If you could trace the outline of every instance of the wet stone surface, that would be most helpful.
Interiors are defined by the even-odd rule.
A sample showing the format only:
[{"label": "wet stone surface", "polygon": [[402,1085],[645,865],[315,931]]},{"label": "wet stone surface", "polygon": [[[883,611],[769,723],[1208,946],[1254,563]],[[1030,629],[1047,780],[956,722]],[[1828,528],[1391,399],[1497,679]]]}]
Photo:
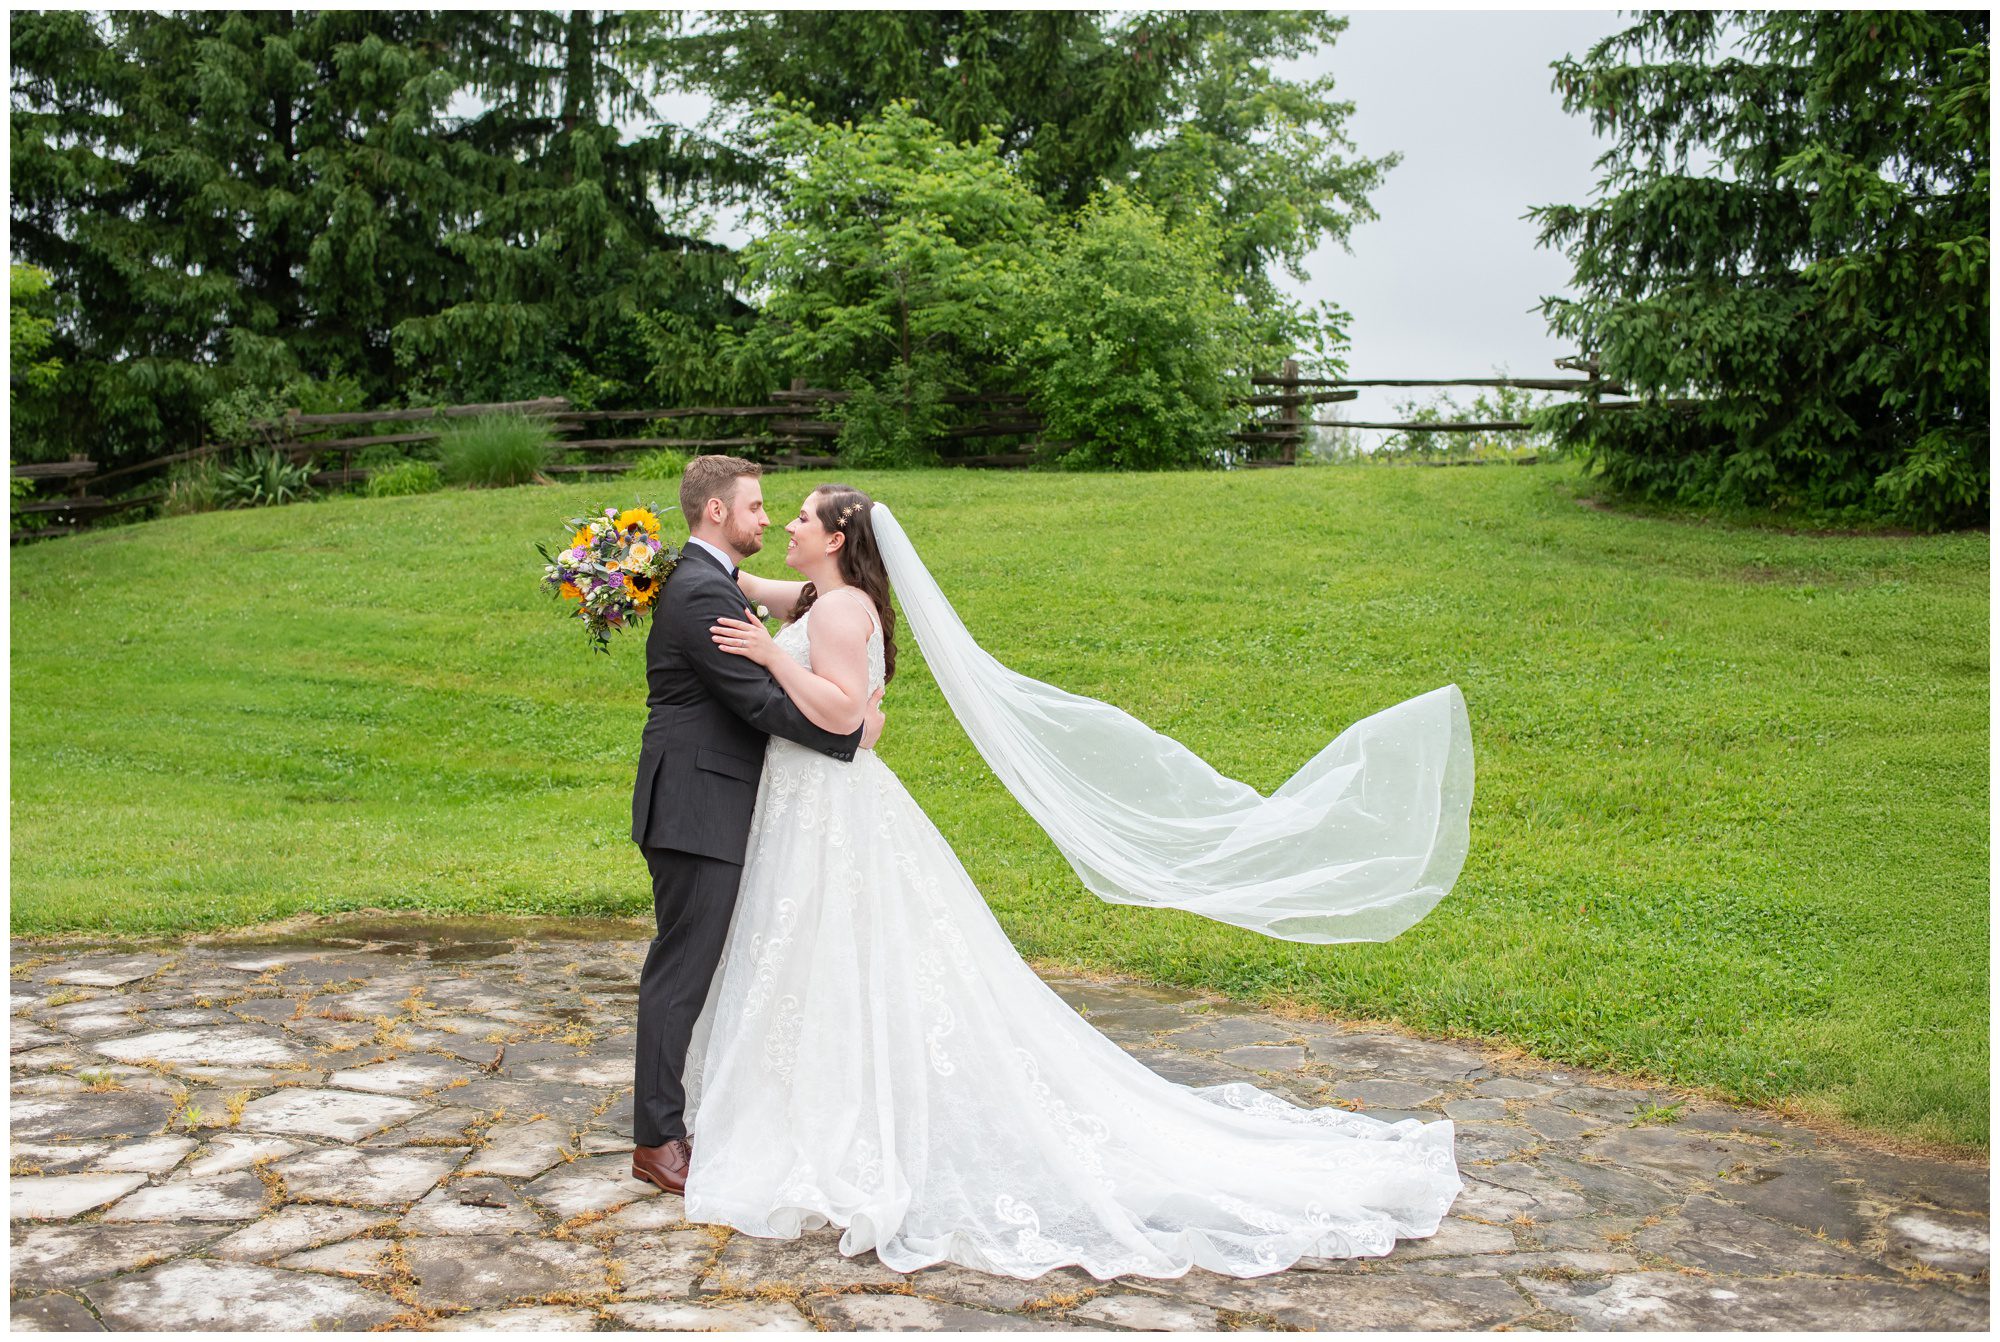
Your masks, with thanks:
[{"label": "wet stone surface", "polygon": [[1528,1328],[1541,1330],[1806,1329],[1986,1330],[1990,1255],[1986,1166],[1889,1155],[1770,1117],[1576,1069],[1557,1070],[1380,1028],[1298,1021],[1162,986],[1051,978],[1050,984],[1107,1036],[1163,1075],[1193,1085],[1245,1079],[1305,1103],[1455,1123],[1464,1189],[1438,1234],[1373,1260],[1308,1259],[1271,1277],[1095,1280],[1072,1268],[1024,1282],[946,1264],[908,1275],[838,1252],[835,1227],[778,1242],[686,1222],[681,1201],[628,1176],[634,988],[647,933],[639,923],[347,919],[292,938],[100,946],[14,945],[11,993],[11,1327],[26,1330],[1037,1331]]}]

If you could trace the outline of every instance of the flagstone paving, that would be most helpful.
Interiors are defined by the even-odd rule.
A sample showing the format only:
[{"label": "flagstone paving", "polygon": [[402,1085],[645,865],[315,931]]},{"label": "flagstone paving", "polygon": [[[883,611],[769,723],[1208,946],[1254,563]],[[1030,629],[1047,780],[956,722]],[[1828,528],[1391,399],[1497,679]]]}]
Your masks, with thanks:
[{"label": "flagstone paving", "polygon": [[1465,1188],[1439,1233],[1374,1260],[1311,1260],[1271,1277],[1096,1280],[1069,1268],[1027,1283],[946,1266],[908,1275],[838,1253],[834,1228],[779,1242],[684,1222],[680,1200],[629,1178],[631,1046],[643,932],[636,923],[332,920],[288,937],[94,946],[13,943],[10,1118],[11,1326],[20,1330],[179,1329],[698,1330],[1872,1329],[1985,1331],[1989,1318],[1988,1167],[1892,1156],[1753,1111],[1685,1098],[1623,1079],[1548,1068],[1380,1029],[1292,1021],[1184,992],[1135,984],[1050,980],[1099,1029],[1164,1075],[1191,1084],[1246,1078],[1304,1102],[1454,1121]]}]

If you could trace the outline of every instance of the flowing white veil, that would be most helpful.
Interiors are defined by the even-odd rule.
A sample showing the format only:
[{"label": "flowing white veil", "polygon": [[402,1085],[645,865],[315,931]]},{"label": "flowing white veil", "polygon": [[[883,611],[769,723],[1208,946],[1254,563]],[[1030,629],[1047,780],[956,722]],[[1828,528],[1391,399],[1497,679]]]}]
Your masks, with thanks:
[{"label": "flowing white veil", "polygon": [[930,672],[973,743],[1010,792],[1050,836],[1090,890],[1110,902],[1177,908],[1279,938],[1314,943],[1389,940],[1419,920],[1453,887],[1467,855],[1474,772],[1469,721],[1461,691],[1452,683],[1385,709],[1347,728],[1269,797],[1220,774],[1186,748],[1110,705],[1057,689],[1009,670],[975,644],[890,510],[878,501],[870,517],[887,573]]}]

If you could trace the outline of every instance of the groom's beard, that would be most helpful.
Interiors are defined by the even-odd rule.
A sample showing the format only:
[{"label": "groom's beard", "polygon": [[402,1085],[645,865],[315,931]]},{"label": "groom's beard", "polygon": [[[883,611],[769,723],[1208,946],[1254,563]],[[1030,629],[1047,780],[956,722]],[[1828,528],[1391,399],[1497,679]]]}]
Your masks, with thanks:
[{"label": "groom's beard", "polygon": [[724,539],[739,556],[746,558],[759,552],[763,546],[758,528],[751,526],[738,530],[725,530]]}]

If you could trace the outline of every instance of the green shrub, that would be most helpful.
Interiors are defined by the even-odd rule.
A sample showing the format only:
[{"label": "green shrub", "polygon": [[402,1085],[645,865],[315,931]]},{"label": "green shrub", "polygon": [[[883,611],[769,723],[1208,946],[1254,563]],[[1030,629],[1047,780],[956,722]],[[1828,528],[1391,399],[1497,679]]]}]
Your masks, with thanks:
[{"label": "green shrub", "polygon": [[[22,515],[17,509],[33,495],[36,484],[35,479],[13,476],[10,471],[10,525],[17,525]],[[10,457],[10,468],[13,464]]]},{"label": "green shrub", "polygon": [[412,459],[413,451],[427,457],[428,453],[422,447],[414,448],[405,444],[374,444],[353,450],[347,461],[352,467],[374,471],[392,467]]},{"label": "green shrub", "polygon": [[220,471],[217,480],[217,496],[222,506],[235,508],[269,506],[298,501],[311,495],[310,467],[292,463],[284,453],[270,447],[251,450]]},{"label": "green shrub", "polygon": [[[292,408],[307,414],[351,412],[366,408],[364,390],[357,378],[337,372],[322,380],[293,373],[283,377],[274,384],[254,379],[245,382],[209,402],[204,410],[214,442],[244,443],[257,437],[256,423],[281,419]],[[365,433],[370,426],[357,424],[355,431]]]},{"label": "green shrub", "polygon": [[1202,217],[1171,229],[1155,209],[1114,187],[1087,206],[1028,289],[1026,329],[1016,348],[1017,365],[1026,373],[1049,440],[1075,443],[1061,459],[1062,466],[1154,469],[1222,464],[1233,448],[1228,435],[1244,418],[1229,397],[1247,391],[1250,368],[1274,366],[1287,352],[1268,346],[1259,323],[1233,299],[1213,264],[1218,244],[1214,226]]},{"label": "green shrub", "polygon": [[505,487],[531,483],[552,460],[559,449],[548,422],[514,414],[495,414],[455,423],[443,431],[437,445],[442,477],[449,484],[474,487]]},{"label": "green shrub", "polygon": [[932,359],[922,359],[910,365],[895,365],[884,375],[880,386],[856,379],[850,386],[850,397],[836,412],[842,425],[837,451],[842,464],[855,469],[910,467],[936,464],[937,455],[932,445],[940,439],[945,427],[944,387]]},{"label": "green shrub", "polygon": [[[1553,435],[1536,429],[1444,432],[1419,428],[1394,431],[1375,449],[1386,459],[1429,460],[1488,460],[1531,456],[1550,461],[1562,459],[1563,447]],[[1558,403],[1555,394],[1514,387],[1480,390],[1466,405],[1453,393],[1444,390],[1433,394],[1427,402],[1414,397],[1397,400],[1395,418],[1414,424],[1449,422],[1538,422],[1538,413]],[[1495,377],[1507,377],[1505,366],[1494,368]]]},{"label": "green shrub", "polygon": [[[816,123],[807,109],[773,99],[761,131],[782,168],[770,185],[770,204],[756,215],[760,235],[740,251],[745,286],[759,294],[760,319],[743,335],[718,334],[721,367],[789,374],[854,394],[841,410],[840,459],[855,466],[911,465],[931,461],[943,422],[935,400],[950,391],[986,389],[1005,369],[1022,275],[1044,247],[1049,209],[1012,163],[995,133],[961,141],[920,115],[907,99],[892,102],[861,122]],[[684,362],[706,357],[693,336],[656,323],[650,338],[656,354]]]},{"label": "green shrub", "polygon": [[438,465],[424,460],[406,460],[377,470],[367,478],[364,493],[371,498],[395,497],[432,492],[442,487],[442,478]]},{"label": "green shrub", "polygon": [[37,390],[47,390],[55,386],[60,377],[62,366],[60,359],[39,357],[54,343],[55,324],[51,274],[37,266],[12,263],[10,274],[10,374],[20,378],[25,387]]},{"label": "green shrub", "polygon": [[690,459],[688,455],[676,450],[666,449],[645,454],[637,459],[630,474],[631,478],[654,480],[678,480],[684,472]]},{"label": "green shrub", "polygon": [[221,464],[212,456],[174,464],[170,469],[167,481],[167,495],[161,506],[163,516],[177,516],[212,511],[222,506]]}]

